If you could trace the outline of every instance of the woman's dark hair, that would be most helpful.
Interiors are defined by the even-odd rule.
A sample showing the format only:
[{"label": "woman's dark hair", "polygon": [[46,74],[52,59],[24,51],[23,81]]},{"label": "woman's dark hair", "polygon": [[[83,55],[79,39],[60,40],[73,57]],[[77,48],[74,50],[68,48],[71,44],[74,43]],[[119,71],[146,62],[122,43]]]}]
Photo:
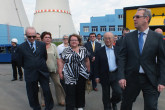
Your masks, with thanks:
[{"label": "woman's dark hair", "polygon": [[51,34],[50,32],[45,31],[41,34],[40,38],[41,36],[41,39],[43,39],[45,35],[50,35],[51,40],[52,39]]},{"label": "woman's dark hair", "polygon": [[82,46],[82,39],[80,35],[76,34],[72,34],[69,36],[69,40],[68,41],[70,46],[71,37],[76,37],[77,38],[79,42],[79,46]]}]

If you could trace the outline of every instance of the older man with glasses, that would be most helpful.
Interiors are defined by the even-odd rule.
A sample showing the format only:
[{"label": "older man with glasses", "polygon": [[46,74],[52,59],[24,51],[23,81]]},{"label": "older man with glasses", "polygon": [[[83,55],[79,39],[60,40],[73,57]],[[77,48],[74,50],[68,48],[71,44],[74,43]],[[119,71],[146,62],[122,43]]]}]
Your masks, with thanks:
[{"label": "older man with glasses", "polygon": [[34,109],[32,110],[41,110],[41,109],[38,98],[38,84],[39,82],[43,91],[45,102],[45,110],[50,110],[53,108],[54,104],[50,89],[49,84],[49,74],[48,69],[46,64],[47,56],[46,46],[45,43],[38,41],[35,40],[36,34],[36,30],[32,27],[28,27],[25,32],[26,32],[27,40],[18,47],[19,59],[19,63],[24,69],[25,78],[26,84],[27,95],[28,97],[30,106]]}]

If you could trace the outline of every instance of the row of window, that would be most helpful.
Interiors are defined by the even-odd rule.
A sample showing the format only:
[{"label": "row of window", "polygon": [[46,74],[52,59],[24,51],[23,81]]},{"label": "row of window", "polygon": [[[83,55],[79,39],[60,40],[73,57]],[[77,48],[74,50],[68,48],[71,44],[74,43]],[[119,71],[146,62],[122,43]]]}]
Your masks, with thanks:
[{"label": "row of window", "polygon": [[123,14],[119,15],[118,16],[119,19],[123,19]]},{"label": "row of window", "polygon": [[[107,30],[106,26],[100,26],[100,32],[106,32]],[[92,26],[92,32],[98,32],[98,26]],[[89,26],[84,26],[83,29],[84,32],[89,32]],[[109,26],[109,31],[115,31],[115,26]],[[118,31],[122,31],[123,27],[124,26],[119,25],[118,27]]]}]

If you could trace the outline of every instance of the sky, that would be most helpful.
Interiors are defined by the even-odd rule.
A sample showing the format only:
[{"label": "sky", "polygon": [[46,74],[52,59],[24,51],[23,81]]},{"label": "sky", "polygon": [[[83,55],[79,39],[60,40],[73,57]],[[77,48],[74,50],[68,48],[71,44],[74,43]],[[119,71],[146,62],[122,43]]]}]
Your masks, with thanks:
[{"label": "sky", "polygon": [[[116,8],[117,9],[123,9],[123,7],[128,7],[137,6],[146,5],[161,4],[165,4],[165,0],[69,0],[70,12],[71,10],[72,17],[76,31],[79,32],[80,30],[80,23],[89,23],[90,21],[90,17],[104,16],[108,14],[114,14]],[[35,6],[36,0],[22,0],[30,25],[32,25],[35,9]]]}]

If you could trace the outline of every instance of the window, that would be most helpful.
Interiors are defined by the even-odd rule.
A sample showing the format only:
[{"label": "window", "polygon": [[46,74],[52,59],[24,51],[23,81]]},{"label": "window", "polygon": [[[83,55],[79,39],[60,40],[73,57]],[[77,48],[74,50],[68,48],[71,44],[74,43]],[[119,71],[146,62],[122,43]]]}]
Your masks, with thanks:
[{"label": "window", "polygon": [[115,31],[115,26],[109,26],[109,31]]},{"label": "window", "polygon": [[123,19],[123,14],[119,15],[118,16],[119,19]]},{"label": "window", "polygon": [[0,53],[6,53],[6,51],[5,47],[0,47]]},{"label": "window", "polygon": [[97,32],[98,31],[98,27],[96,26],[92,26],[92,32]]},{"label": "window", "polygon": [[83,29],[84,32],[89,32],[89,26],[84,26]]},{"label": "window", "polygon": [[100,26],[100,31],[102,32],[106,32],[106,26]]},{"label": "window", "polygon": [[118,26],[118,31],[122,31],[123,27],[124,26]]}]

